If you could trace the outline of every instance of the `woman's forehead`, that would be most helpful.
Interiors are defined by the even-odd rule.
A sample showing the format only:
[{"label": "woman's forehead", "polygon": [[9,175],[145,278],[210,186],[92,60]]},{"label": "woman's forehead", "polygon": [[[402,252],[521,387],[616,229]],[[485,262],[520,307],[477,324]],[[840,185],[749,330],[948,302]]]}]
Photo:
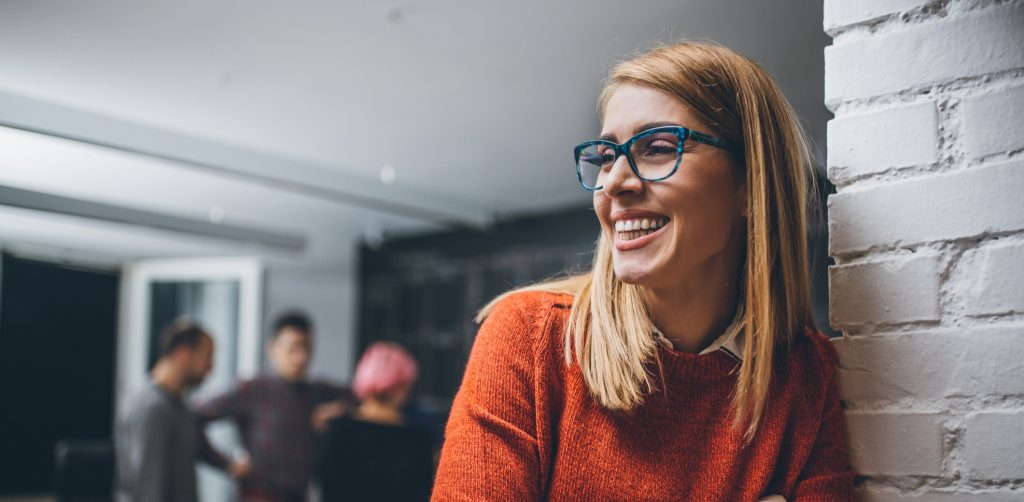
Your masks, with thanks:
[{"label": "woman's forehead", "polygon": [[649,124],[674,124],[700,130],[700,124],[681,100],[663,91],[651,87],[628,84],[622,84],[611,95],[605,107],[601,135],[615,138],[619,141],[623,141],[635,134],[645,130]]}]

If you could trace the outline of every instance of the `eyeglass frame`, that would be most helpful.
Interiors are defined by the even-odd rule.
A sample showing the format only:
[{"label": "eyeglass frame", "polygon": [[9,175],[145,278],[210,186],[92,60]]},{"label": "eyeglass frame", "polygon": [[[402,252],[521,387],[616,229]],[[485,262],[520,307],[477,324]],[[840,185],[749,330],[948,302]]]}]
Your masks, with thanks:
[{"label": "eyeglass frame", "polygon": [[[728,151],[736,151],[737,147],[730,141],[681,126],[673,126],[659,126],[640,132],[620,145],[608,140],[592,140],[578,144],[574,149],[574,155],[577,177],[582,187],[586,190],[592,192],[604,189],[603,185],[592,188],[588,187],[582,178],[580,167],[580,158],[582,151],[586,148],[597,145],[603,145],[609,147],[616,153],[612,161],[613,165],[620,156],[625,156],[631,169],[636,176],[643,181],[652,182],[662,181],[674,175],[678,170],[681,163],[684,145],[687,140],[691,140]],[[646,178],[640,174],[639,170],[630,152],[631,146],[637,141],[651,135],[664,132],[674,132],[679,140],[677,148],[677,158],[673,169],[667,175],[657,178]]]}]

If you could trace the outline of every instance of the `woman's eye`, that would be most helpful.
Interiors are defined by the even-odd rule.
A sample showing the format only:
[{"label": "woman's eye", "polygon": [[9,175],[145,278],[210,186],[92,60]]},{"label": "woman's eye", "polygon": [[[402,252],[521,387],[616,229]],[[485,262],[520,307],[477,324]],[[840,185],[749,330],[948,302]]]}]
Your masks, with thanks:
[{"label": "woman's eye", "polygon": [[606,147],[601,147],[594,152],[594,165],[606,165],[614,163],[616,157],[615,152],[612,148]]},{"label": "woman's eye", "polygon": [[677,151],[677,146],[666,142],[656,142],[647,146],[644,151],[644,155],[658,155],[675,154]]},{"label": "woman's eye", "polygon": [[614,164],[616,157],[615,153],[611,150],[607,150],[603,152],[590,152],[582,154],[579,161],[593,166],[598,166],[605,169],[609,168]]}]

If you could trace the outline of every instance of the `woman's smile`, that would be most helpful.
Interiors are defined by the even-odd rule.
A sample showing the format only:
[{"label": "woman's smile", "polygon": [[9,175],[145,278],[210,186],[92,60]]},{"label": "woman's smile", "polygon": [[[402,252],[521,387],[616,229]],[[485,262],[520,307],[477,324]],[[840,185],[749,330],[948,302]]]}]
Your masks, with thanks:
[{"label": "woman's smile", "polygon": [[640,218],[625,220],[620,220],[615,222],[615,246],[617,250],[622,251],[634,250],[645,246],[666,232],[666,226],[669,220],[667,217],[658,217],[654,218]]}]

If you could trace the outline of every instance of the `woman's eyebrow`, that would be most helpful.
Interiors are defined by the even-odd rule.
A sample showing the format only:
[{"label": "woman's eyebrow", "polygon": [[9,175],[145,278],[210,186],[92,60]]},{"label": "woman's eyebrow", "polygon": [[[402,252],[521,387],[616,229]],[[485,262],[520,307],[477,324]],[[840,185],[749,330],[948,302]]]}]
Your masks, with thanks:
[{"label": "woman's eyebrow", "polygon": [[632,134],[635,135],[640,133],[651,129],[656,127],[669,126],[680,126],[680,124],[674,122],[666,121],[662,121],[660,122],[652,122],[644,124],[639,126],[634,129]]},{"label": "woman's eyebrow", "polygon": [[[669,126],[680,126],[680,124],[669,121],[661,121],[657,122],[651,122],[643,124],[634,128],[632,132],[632,136],[656,127]],[[606,133],[601,135],[598,139],[613,142],[617,142],[615,135],[611,133]]]}]

